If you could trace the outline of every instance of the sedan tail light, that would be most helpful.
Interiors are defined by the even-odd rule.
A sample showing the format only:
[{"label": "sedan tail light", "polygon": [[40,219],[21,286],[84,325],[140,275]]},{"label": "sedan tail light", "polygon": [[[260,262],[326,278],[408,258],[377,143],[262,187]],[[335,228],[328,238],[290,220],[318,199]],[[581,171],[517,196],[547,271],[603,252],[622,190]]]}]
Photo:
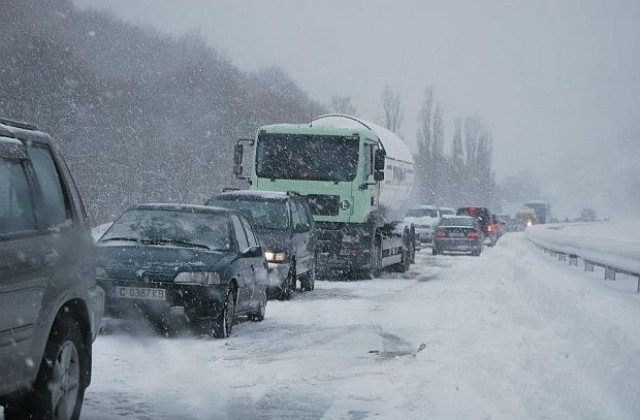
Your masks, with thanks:
[{"label": "sedan tail light", "polygon": [[469,238],[477,239],[480,238],[480,234],[476,231],[469,231],[466,236]]},{"label": "sedan tail light", "polygon": [[447,236],[447,233],[443,230],[436,230],[434,234],[435,237],[438,238],[443,238]]}]

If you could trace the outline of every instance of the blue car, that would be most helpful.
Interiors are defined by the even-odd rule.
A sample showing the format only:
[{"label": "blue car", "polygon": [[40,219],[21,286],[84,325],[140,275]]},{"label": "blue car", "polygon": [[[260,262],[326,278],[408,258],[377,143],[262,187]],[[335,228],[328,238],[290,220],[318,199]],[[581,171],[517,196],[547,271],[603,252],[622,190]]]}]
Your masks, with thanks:
[{"label": "blue car", "polygon": [[127,210],[105,233],[97,243],[97,281],[106,291],[106,316],[118,319],[135,319],[144,318],[166,331],[173,331],[186,323],[196,331],[205,332],[217,338],[225,338],[231,334],[234,317],[244,315],[255,322],[264,320],[267,298],[267,265],[253,229],[244,216],[232,210],[206,206],[166,204],[145,204]]}]

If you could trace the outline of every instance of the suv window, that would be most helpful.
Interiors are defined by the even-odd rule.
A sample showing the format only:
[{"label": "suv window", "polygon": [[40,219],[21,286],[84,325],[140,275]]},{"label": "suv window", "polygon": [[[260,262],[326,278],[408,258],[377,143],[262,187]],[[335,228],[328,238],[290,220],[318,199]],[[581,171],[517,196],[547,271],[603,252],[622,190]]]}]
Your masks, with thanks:
[{"label": "suv window", "polygon": [[50,151],[42,147],[29,147],[29,152],[35,172],[37,180],[40,186],[45,208],[45,217],[47,217],[46,227],[53,227],[64,223],[71,218],[68,203],[63,191],[59,174]]},{"label": "suv window", "polygon": [[311,226],[311,222],[309,218],[309,213],[302,200],[296,200],[298,199],[294,200],[295,205],[298,210],[298,212],[300,219],[302,225],[307,226]]},{"label": "suv window", "polygon": [[238,243],[239,251],[242,252],[246,251],[249,247],[249,242],[246,235],[245,229],[244,229],[240,220],[236,215],[232,215],[231,217],[233,224],[235,233]]},{"label": "suv window", "polygon": [[259,245],[259,243],[257,239],[254,234],[253,230],[247,220],[243,218],[239,218],[247,236],[249,246],[254,247]]},{"label": "suv window", "polygon": [[293,203],[295,202],[290,202],[291,213],[292,223],[292,227],[295,229],[298,225],[302,224],[301,216],[298,210],[298,207]]},{"label": "suv window", "polygon": [[27,231],[36,229],[33,205],[31,194],[24,167],[20,162],[0,158],[0,234]]}]

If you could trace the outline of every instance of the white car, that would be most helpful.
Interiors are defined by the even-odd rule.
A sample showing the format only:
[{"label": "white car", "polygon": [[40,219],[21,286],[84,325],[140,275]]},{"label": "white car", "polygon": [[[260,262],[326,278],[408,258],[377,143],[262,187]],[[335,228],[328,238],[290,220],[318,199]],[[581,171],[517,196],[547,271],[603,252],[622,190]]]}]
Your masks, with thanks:
[{"label": "white car", "polygon": [[418,205],[409,209],[403,221],[408,224],[414,224],[416,235],[416,241],[420,246],[433,243],[433,234],[435,226],[438,224],[441,218],[441,212],[438,207],[430,205]]}]

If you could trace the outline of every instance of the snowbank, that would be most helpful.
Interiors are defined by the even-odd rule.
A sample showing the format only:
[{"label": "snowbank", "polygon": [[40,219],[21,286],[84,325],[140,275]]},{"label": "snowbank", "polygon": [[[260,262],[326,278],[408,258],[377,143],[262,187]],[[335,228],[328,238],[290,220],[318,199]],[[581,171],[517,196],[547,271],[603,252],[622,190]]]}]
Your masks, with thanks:
[{"label": "snowbank", "polygon": [[600,264],[604,264],[632,272],[640,273],[640,219],[624,219],[615,222],[568,224],[538,225],[526,230],[525,235],[528,240],[543,247],[559,252],[576,255],[580,257]]}]

